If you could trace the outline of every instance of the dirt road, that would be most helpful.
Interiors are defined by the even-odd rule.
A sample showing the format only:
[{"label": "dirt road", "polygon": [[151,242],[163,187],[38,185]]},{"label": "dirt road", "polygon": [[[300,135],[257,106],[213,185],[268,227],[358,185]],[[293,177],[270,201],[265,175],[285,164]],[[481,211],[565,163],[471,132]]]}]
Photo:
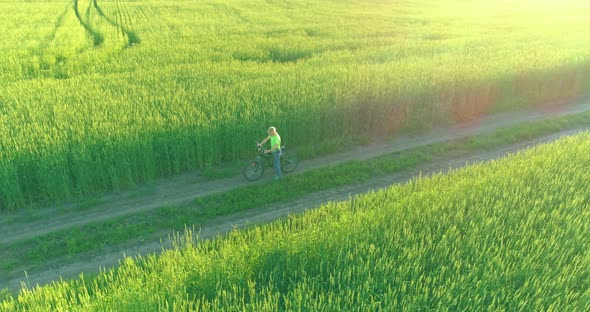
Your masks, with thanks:
[{"label": "dirt road", "polygon": [[[113,194],[97,199],[98,204],[83,210],[74,202],[67,207],[36,210],[23,210],[12,214],[4,213],[0,216],[0,244],[29,239],[59,230],[148,210],[171,204],[180,204],[198,197],[229,190],[247,183],[241,176],[224,179],[209,181],[194,174],[187,174],[160,182],[151,186],[144,186],[135,190]],[[418,173],[429,173],[442,171],[462,166],[469,162],[493,159],[521,149],[535,142],[525,142],[493,151],[483,152],[451,158],[440,158],[409,172],[373,178],[365,183],[346,186],[310,194],[289,202],[283,202],[215,219],[201,230],[202,237],[210,237],[224,233],[234,227],[270,221],[288,214],[298,212],[316,207],[322,203],[346,199],[352,195],[406,181]],[[490,132],[496,129],[524,122],[577,113],[590,110],[590,104],[586,103],[558,110],[532,111],[495,115],[471,124],[464,124],[453,128],[437,129],[424,135],[399,137],[388,142],[374,142],[369,145],[356,147],[348,151],[301,162],[298,173],[324,166],[332,165],[354,159],[361,160],[433,143],[462,138],[474,134]],[[44,268],[28,272],[28,279],[23,276],[0,282],[0,288],[18,289],[23,281],[30,285],[45,284],[60,277],[67,278],[75,277],[81,272],[97,272],[100,267],[112,267],[125,255],[145,254],[159,251],[171,244],[167,238],[162,241],[156,239],[152,242],[131,242],[125,246],[113,249],[91,258],[84,255],[71,260],[48,263]],[[561,136],[573,133],[573,131],[566,131],[542,139],[541,141],[549,141]],[[163,238],[168,233],[160,233]]]}]

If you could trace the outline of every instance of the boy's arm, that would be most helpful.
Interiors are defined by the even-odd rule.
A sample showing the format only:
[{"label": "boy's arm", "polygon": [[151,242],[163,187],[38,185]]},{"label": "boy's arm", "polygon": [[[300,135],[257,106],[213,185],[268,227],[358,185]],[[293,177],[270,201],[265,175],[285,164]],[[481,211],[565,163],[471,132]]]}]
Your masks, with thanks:
[{"label": "boy's arm", "polygon": [[270,138],[270,136],[267,136],[261,143],[260,141],[260,145],[264,145]]}]

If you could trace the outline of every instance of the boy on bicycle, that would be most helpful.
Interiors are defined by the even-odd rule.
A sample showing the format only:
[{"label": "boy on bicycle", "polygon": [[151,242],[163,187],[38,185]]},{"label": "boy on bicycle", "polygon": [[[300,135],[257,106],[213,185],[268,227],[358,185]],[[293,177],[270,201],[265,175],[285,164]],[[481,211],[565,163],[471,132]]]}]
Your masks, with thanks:
[{"label": "boy on bicycle", "polygon": [[271,148],[269,150],[265,150],[265,153],[272,153],[273,157],[273,162],[274,166],[275,174],[274,180],[278,180],[281,179],[281,167],[280,163],[281,151],[281,140],[280,136],[277,132],[275,127],[269,127],[268,132],[268,136],[260,143],[260,147],[261,146],[270,140],[271,144]]}]

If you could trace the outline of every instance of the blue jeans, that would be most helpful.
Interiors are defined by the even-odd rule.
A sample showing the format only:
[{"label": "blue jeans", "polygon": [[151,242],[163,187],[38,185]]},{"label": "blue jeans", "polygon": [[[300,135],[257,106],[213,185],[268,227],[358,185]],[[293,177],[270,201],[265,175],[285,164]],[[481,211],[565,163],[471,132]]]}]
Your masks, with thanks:
[{"label": "blue jeans", "polygon": [[274,163],[273,163],[276,177],[281,178],[281,168],[280,159],[281,153],[280,149],[273,152],[273,157]]}]

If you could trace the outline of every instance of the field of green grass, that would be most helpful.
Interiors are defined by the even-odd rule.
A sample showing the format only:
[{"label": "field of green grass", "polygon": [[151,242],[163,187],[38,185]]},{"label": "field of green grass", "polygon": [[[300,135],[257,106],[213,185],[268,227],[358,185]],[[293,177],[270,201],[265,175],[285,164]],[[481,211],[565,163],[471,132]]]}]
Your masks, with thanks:
[{"label": "field of green grass", "polygon": [[0,48],[0,210],[14,210],[35,202],[54,202],[124,188],[162,177],[250,157],[252,141],[262,138],[268,125],[276,125],[288,146],[297,146],[304,156],[322,152],[359,138],[421,130],[434,125],[452,124],[493,112],[571,100],[590,91],[590,38],[585,35],[589,25],[590,4],[580,1],[463,1],[459,0],[377,1],[294,1],[231,0],[139,1],[64,0],[44,1],[7,0],[0,2],[0,29],[4,30]]},{"label": "field of green grass", "polygon": [[544,145],[498,160],[427,178],[417,178],[408,183],[353,198],[346,202],[330,203],[301,215],[294,215],[285,220],[243,231],[233,231],[228,236],[206,241],[196,240],[190,231],[178,239],[178,247],[162,254],[138,259],[126,258],[119,268],[103,272],[98,277],[56,282],[47,287],[23,290],[17,300],[9,296],[0,305],[1,311],[162,311],[194,310],[231,311],[325,310],[479,310],[586,311],[590,297],[588,238],[590,234],[590,172],[586,169],[590,160],[590,134],[584,133]]}]

